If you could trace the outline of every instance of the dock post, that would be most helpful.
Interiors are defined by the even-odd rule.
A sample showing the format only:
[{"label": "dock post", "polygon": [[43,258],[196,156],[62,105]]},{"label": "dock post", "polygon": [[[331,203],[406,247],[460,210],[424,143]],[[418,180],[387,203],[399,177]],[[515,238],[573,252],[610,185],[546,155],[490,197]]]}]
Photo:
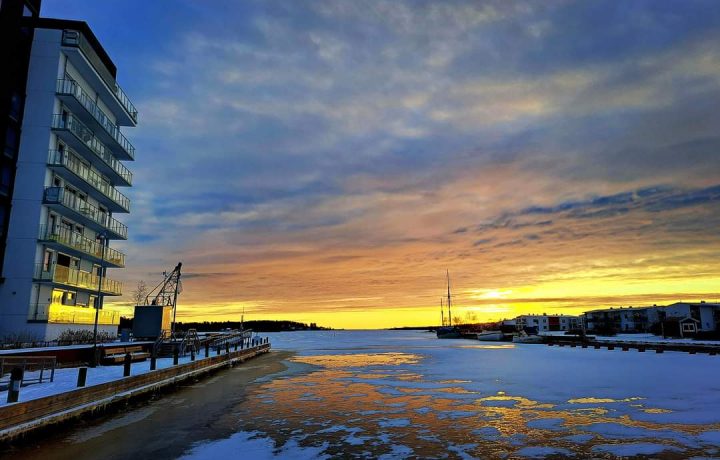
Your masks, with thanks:
[{"label": "dock post", "polygon": [[219,356],[221,353],[221,346],[219,345],[217,345],[216,352],[217,355]]},{"label": "dock post", "polygon": [[645,347],[639,346],[638,348],[638,352],[645,352]]},{"label": "dock post", "polygon": [[150,366],[150,370],[156,370],[157,365],[156,360],[157,362],[157,357],[155,353],[153,351],[153,354],[151,356]]},{"label": "dock post", "polygon": [[19,397],[20,388],[24,373],[23,369],[19,367],[16,367],[11,370],[10,382],[8,388],[7,403],[14,403],[18,401]]},{"label": "dock post", "polygon": [[208,358],[209,356],[209,346],[210,348],[209,342],[206,342],[205,345],[205,357]]},{"label": "dock post", "polygon": [[616,348],[612,345],[608,345],[607,348],[610,351],[614,350]]},{"label": "dock post", "polygon": [[77,387],[84,387],[86,384],[87,372],[88,368],[86,367],[80,367],[78,370]]},{"label": "dock post", "polygon": [[230,346],[228,342],[225,343],[225,348],[226,354],[229,354],[230,352]]},{"label": "dock post", "polygon": [[194,348],[195,347],[191,348],[191,353],[190,358],[191,356],[191,361],[195,361],[195,352]]},{"label": "dock post", "polygon": [[132,358],[130,353],[126,353],[125,357],[124,358],[124,369],[123,376],[126,377],[130,376],[131,370],[131,362]]},{"label": "dock post", "polygon": [[237,340],[234,344],[234,351],[238,351],[238,343]]},{"label": "dock post", "polygon": [[179,359],[179,350],[176,346],[173,350],[173,365],[178,365]]},{"label": "dock post", "polygon": [[664,352],[663,348],[657,348],[656,351],[657,354],[662,353]]}]

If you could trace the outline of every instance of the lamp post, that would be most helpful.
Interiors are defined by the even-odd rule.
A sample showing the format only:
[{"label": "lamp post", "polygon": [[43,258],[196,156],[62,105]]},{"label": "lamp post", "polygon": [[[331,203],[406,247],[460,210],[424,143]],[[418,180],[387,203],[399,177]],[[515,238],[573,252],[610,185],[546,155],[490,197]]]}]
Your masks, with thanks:
[{"label": "lamp post", "polygon": [[98,327],[99,311],[102,301],[102,285],[104,270],[105,252],[107,237],[106,232],[103,231],[97,235],[99,241],[101,246],[101,261],[98,279],[98,287],[97,296],[95,302],[95,312],[93,338],[92,359],[89,367],[96,367],[98,363],[97,337]]}]

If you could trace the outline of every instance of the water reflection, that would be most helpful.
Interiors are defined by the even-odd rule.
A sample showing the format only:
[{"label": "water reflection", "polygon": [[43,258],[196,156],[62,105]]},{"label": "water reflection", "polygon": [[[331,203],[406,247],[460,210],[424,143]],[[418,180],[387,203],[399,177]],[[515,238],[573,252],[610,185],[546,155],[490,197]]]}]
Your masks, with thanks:
[{"label": "water reflection", "polygon": [[[720,429],[720,425],[664,425],[632,418],[634,413],[666,413],[667,409],[643,407],[638,396],[616,399],[587,396],[567,400],[567,404],[554,404],[515,394],[510,390],[483,395],[482,387],[469,380],[435,380],[423,374],[418,365],[425,358],[417,353],[385,353],[331,354],[292,357],[292,361],[314,366],[310,372],[276,379],[256,387],[254,399],[273,404],[241,404],[237,416],[244,430],[257,430],[273,438],[279,447],[291,439],[303,446],[318,446],[328,443],[324,453],[339,457],[375,458],[383,454],[446,458],[469,456],[477,458],[505,458],[509,456],[569,456],[611,458],[613,452],[641,453],[648,449],[663,453],[663,458],[686,458],[692,455],[713,455],[716,451],[713,445],[701,442],[701,433]],[[612,450],[622,443],[624,451]]]}]

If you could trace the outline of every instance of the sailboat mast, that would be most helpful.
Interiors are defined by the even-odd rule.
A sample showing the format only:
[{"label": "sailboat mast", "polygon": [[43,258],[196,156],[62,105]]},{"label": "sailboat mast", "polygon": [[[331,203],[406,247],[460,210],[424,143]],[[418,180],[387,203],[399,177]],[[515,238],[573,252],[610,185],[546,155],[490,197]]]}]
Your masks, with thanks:
[{"label": "sailboat mast", "polygon": [[450,284],[449,275],[449,270],[446,270],[447,278],[447,296],[448,318],[448,326],[452,326],[451,304]]},{"label": "sailboat mast", "polygon": [[445,326],[444,311],[443,299],[441,296],[440,300],[441,312],[441,326]]}]

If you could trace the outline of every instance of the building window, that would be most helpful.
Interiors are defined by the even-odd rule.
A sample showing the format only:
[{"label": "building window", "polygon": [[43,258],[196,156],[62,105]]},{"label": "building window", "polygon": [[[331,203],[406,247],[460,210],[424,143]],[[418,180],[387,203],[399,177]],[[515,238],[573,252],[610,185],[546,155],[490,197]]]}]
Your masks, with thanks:
[{"label": "building window", "polygon": [[72,292],[64,291],[62,297],[62,303],[63,305],[74,306],[76,303],[76,297],[74,292]]}]

